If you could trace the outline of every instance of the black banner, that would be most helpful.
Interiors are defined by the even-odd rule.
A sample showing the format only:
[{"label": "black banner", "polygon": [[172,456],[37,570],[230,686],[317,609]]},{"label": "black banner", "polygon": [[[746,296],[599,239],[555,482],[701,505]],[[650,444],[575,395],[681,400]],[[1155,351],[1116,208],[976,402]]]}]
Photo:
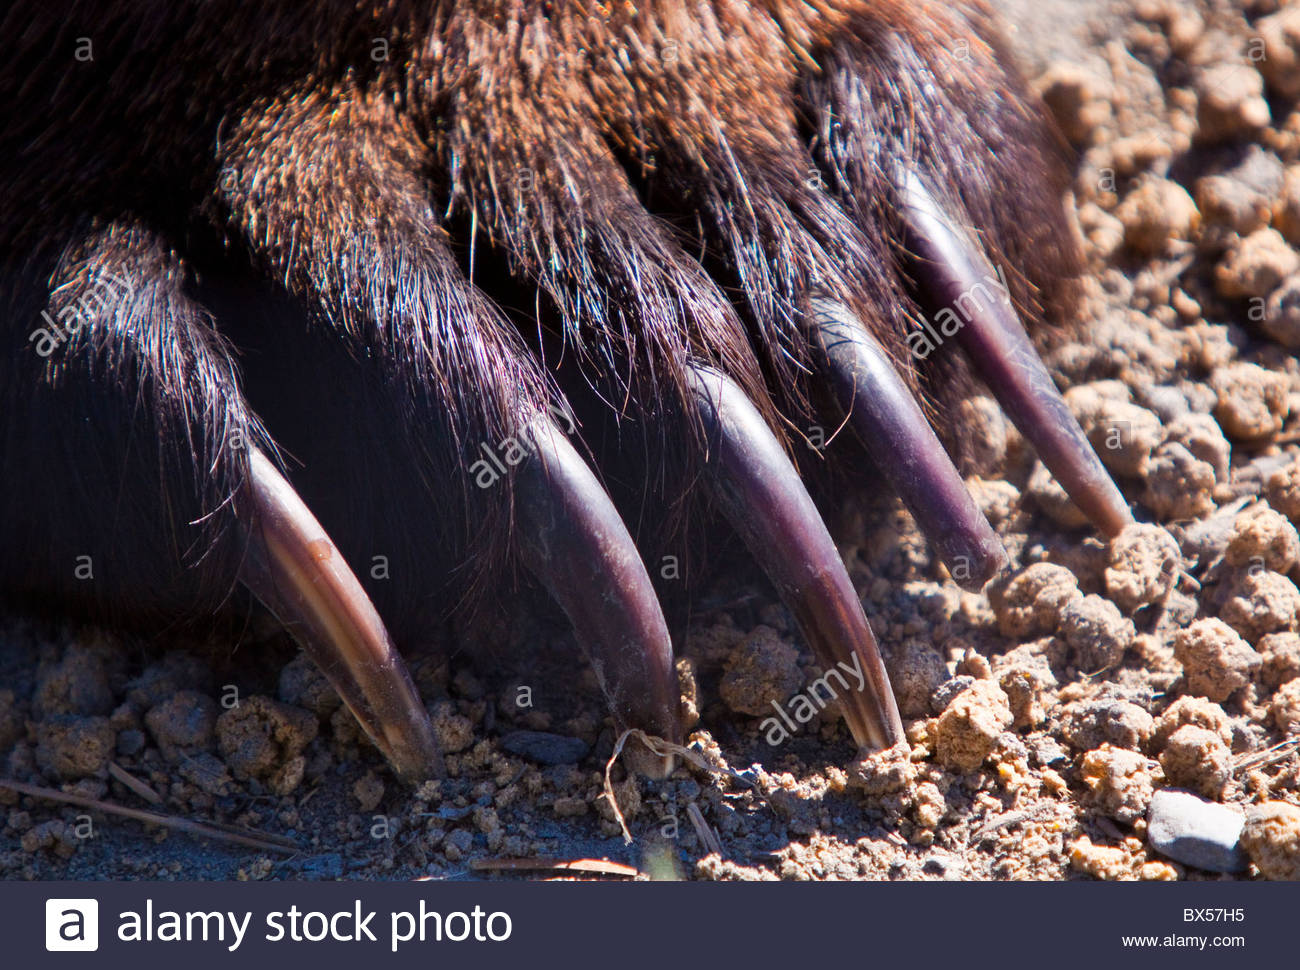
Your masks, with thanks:
[{"label": "black banner", "polygon": [[726,961],[726,966],[799,967],[835,959],[925,967],[955,958],[1013,966],[1170,966],[1246,957],[1292,965],[1296,956],[1294,924],[1300,886],[1262,883],[1098,884],[841,883],[835,884],[553,883],[489,881],[388,883],[0,883],[0,922],[6,935],[0,965],[8,967],[97,965],[143,968],[269,967],[286,958],[314,960],[313,970],[378,959],[387,967],[475,966],[476,970],[566,961],[621,970]]}]

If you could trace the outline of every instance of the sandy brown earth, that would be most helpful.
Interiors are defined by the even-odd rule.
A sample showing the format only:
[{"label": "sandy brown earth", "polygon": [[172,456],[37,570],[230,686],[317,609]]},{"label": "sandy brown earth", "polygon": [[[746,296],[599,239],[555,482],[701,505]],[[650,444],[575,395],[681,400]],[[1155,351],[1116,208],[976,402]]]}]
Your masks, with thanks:
[{"label": "sandy brown earth", "polygon": [[656,879],[1229,879],[1171,861],[1151,848],[1146,816],[1155,791],[1177,787],[1246,814],[1243,878],[1300,878],[1300,363],[1300,4],[1245,2],[1032,3],[1010,4],[1028,69],[1081,157],[1069,204],[1091,271],[1077,332],[1052,346],[1048,361],[1093,442],[1146,524],[1100,542],[987,397],[962,405],[964,470],[1017,567],[983,594],[964,593],[942,576],[901,505],[883,500],[856,513],[841,547],[884,647],[911,744],[859,761],[817,671],[784,610],[748,577],[732,576],[691,616],[681,673],[695,759],[664,782],[643,782],[614,767],[613,791],[635,841],[625,845],[602,778],[614,742],[593,678],[582,669],[562,624],[504,627],[486,651],[414,658],[414,673],[448,755],[449,778],[411,791],[394,782],[320,676],[271,625],[256,625],[238,645],[164,638],[163,646],[15,618],[0,627],[0,776],[86,798],[289,840],[298,850],[257,849],[0,790],[0,874],[5,878],[479,878],[484,859],[608,857]]}]

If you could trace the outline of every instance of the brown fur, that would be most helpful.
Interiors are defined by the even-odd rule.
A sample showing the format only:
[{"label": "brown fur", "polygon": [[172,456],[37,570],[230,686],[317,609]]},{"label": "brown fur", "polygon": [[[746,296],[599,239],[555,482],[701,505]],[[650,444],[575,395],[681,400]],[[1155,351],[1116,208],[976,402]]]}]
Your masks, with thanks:
[{"label": "brown fur", "polygon": [[[229,527],[245,463],[229,432],[285,450],[289,472],[358,568],[374,548],[397,548],[409,567],[402,583],[372,588],[387,619],[415,613],[406,630],[426,625],[469,589],[493,589],[509,559],[510,488],[481,493],[465,474],[481,443],[498,441],[562,393],[537,350],[540,328],[555,330],[584,380],[631,431],[630,461],[642,463],[641,502],[677,508],[691,476],[662,471],[664,455],[693,451],[680,408],[689,358],[719,366],[739,382],[775,427],[797,440],[815,416],[802,314],[814,287],[845,300],[895,349],[917,313],[902,267],[886,175],[890,158],[920,167],[979,232],[1031,322],[1040,318],[1041,285],[1071,276],[1073,261],[1059,207],[1059,160],[1040,113],[1015,77],[985,9],[907,0],[738,0],[589,4],[513,0],[261,3],[148,0],[61,4],[15,3],[0,23],[19,48],[0,70],[0,89],[13,92],[10,123],[0,127],[0,300],[13,354],[0,367],[7,496],[0,505],[0,542],[38,549],[30,563],[0,569],[0,590],[21,601],[81,595],[66,577],[67,559],[83,546],[111,563],[86,599],[103,610],[206,611],[229,592],[240,551]],[[106,310],[48,362],[26,352],[39,314],[114,266],[134,280],[136,300]],[[273,355],[282,369],[259,383],[252,353],[242,377],[220,334]],[[89,446],[70,402],[97,428]],[[93,61],[73,58],[81,37],[93,42]],[[296,415],[286,395],[321,404]],[[436,521],[411,523],[412,510],[433,508]]]}]

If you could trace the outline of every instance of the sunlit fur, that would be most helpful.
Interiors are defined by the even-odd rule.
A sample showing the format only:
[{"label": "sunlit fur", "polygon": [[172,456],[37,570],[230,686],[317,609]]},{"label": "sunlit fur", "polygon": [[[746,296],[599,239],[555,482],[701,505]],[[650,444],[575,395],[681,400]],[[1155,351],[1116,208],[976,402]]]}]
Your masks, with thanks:
[{"label": "sunlit fur", "polygon": [[[900,0],[580,3],[548,2],[225,2],[18,0],[0,18],[0,86],[8,102],[0,138],[0,299],[8,348],[1,364],[0,596],[124,620],[207,616],[235,590],[247,443],[280,450],[288,474],[343,549],[396,633],[410,634],[499,587],[510,576],[511,487],[476,488],[468,470],[481,451],[568,391],[603,402],[616,442],[588,422],[593,458],[641,465],[641,488],[616,490],[629,523],[650,541],[689,495],[691,475],[666,473],[665,457],[693,454],[691,423],[676,416],[688,357],[723,368],[747,391],[811,476],[819,463],[800,443],[818,395],[800,318],[814,287],[850,304],[896,353],[909,381],[920,387],[900,338],[917,312],[901,272],[886,175],[895,160],[919,167],[980,235],[1030,322],[1075,269],[1059,202],[1063,170],[1051,136],[982,10]],[[130,281],[129,296],[92,309],[77,334],[45,358],[28,337],[108,273]],[[370,581],[373,556],[389,559],[388,581]],[[93,558],[93,582],[76,576],[78,556]]]}]

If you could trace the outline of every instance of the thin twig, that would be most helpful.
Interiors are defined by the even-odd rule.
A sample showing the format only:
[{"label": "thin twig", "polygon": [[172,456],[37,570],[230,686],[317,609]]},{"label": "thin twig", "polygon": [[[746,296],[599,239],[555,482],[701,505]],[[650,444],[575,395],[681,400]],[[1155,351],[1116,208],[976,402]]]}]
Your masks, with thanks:
[{"label": "thin twig", "polygon": [[165,827],[200,837],[223,841],[265,851],[292,853],[300,851],[300,847],[290,840],[264,833],[250,834],[224,830],[214,825],[197,822],[182,818],[134,809],[104,801],[0,778],[0,786],[28,796],[82,807]]}]

